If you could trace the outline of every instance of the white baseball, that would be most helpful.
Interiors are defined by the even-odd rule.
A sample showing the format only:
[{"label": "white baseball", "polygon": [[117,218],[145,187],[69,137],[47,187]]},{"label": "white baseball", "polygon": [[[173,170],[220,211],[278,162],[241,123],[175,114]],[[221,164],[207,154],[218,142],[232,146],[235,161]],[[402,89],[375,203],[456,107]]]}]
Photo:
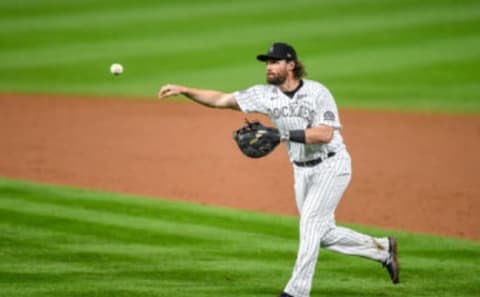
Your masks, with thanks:
[{"label": "white baseball", "polygon": [[119,75],[123,73],[123,66],[121,64],[115,63],[111,65],[110,70],[113,75]]}]

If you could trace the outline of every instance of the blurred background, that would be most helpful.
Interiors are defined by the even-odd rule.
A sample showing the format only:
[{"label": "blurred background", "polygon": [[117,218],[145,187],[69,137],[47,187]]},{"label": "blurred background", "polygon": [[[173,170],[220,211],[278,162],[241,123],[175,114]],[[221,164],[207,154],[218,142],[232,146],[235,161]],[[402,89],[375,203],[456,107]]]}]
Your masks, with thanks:
[{"label": "blurred background", "polygon": [[[216,0],[191,1],[117,0],[95,0],[75,1],[53,0],[2,0],[0,6],[0,92],[16,92],[109,95],[140,98],[154,98],[160,86],[168,82],[231,91],[245,88],[252,84],[264,82],[264,65],[256,61],[255,56],[266,51],[273,41],[284,41],[294,45],[311,78],[322,82],[333,91],[340,107],[431,111],[480,112],[480,88],[478,70],[480,66],[480,1],[426,0],[349,0],[327,1],[299,0],[294,1],[260,0],[224,1]],[[114,78],[108,68],[113,63],[123,63],[125,74]]]}]

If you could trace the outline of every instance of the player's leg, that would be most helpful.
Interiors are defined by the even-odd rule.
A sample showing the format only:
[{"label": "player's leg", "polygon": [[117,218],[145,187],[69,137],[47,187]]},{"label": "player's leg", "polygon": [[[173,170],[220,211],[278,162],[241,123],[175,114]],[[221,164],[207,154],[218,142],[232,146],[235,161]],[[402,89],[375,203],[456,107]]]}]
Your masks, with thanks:
[{"label": "player's leg", "polygon": [[[299,206],[300,212],[300,240],[297,258],[293,273],[291,278],[284,291],[295,297],[304,297],[309,296],[313,276],[322,238],[330,229],[334,228],[334,212],[337,205],[350,180],[350,159],[348,154],[340,154],[329,162],[325,162],[314,168],[306,169],[297,169],[295,173],[296,178],[303,181],[303,189],[306,196],[304,199],[297,197],[297,203],[302,202]],[[296,194],[301,193],[302,187],[296,187]],[[296,175],[303,175],[302,179]]]},{"label": "player's leg", "polygon": [[325,248],[334,251],[345,254],[359,256],[374,260],[381,262],[388,272],[392,282],[395,284],[399,283],[399,263],[397,255],[397,244],[395,239],[390,237],[377,238],[357,232],[347,228],[335,226],[327,232],[322,239],[321,245]]},{"label": "player's leg", "polygon": [[389,257],[389,240],[387,237],[381,238],[377,238],[357,232],[348,228],[335,226],[326,233],[322,239],[321,246],[327,249],[337,252],[345,254],[359,256],[382,262],[383,262]]},{"label": "player's leg", "polygon": [[[343,227],[338,227],[335,223],[334,214],[333,214],[329,223],[330,228],[324,234],[321,240],[321,246],[330,250],[345,254],[359,256],[380,262],[386,267],[393,283],[399,283],[399,264],[397,256],[397,244],[395,239],[390,237],[385,237],[379,238],[368,235]],[[345,186],[340,182],[336,183],[338,189],[334,189],[334,193],[343,193],[342,187]],[[349,157],[348,153],[345,151],[345,156]]]},{"label": "player's leg", "polygon": [[[396,255],[392,254],[389,238],[375,238],[352,230],[347,228],[335,226],[334,218],[318,225],[317,237],[321,237],[320,242],[321,246],[333,251],[345,254],[359,256],[374,260],[383,263],[389,273],[393,283],[399,283],[398,261]],[[318,240],[315,235],[307,240],[300,240],[299,253],[293,275],[285,290],[294,296],[309,296],[306,292],[310,292],[317,257],[320,249],[308,244]],[[386,261],[394,261],[396,262],[390,263]],[[306,250],[311,252],[304,252]]]},{"label": "player's leg", "polygon": [[306,195],[308,187],[309,173],[309,171],[304,168],[295,168],[294,173],[294,177],[295,181],[294,185],[296,204],[298,211],[299,214],[303,213],[302,212],[303,205],[307,195]]}]

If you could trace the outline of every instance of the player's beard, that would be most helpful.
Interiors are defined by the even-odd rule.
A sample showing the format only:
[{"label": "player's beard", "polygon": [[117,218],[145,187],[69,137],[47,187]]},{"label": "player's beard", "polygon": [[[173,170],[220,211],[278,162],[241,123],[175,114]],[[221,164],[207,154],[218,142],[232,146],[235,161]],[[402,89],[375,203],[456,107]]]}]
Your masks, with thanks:
[{"label": "player's beard", "polygon": [[268,83],[274,85],[278,86],[283,84],[286,81],[287,77],[287,73],[285,70],[284,72],[274,73],[267,73],[267,77],[266,75],[267,81]]}]

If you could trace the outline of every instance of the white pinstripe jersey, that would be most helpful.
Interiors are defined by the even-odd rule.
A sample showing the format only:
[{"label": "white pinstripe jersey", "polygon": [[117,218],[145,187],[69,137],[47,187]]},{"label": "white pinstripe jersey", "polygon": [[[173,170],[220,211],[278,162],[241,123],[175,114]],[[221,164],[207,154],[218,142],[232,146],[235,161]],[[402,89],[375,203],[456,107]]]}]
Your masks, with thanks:
[{"label": "white pinstripe jersey", "polygon": [[321,83],[309,80],[303,80],[303,85],[295,94],[291,99],[285,94],[275,85],[256,85],[242,91],[234,92],[234,96],[241,110],[246,113],[255,112],[265,114],[271,118],[275,126],[281,130],[291,130],[304,129],[321,125],[327,125],[335,128],[333,138],[330,143],[314,144],[306,144],[291,142],[286,142],[289,157],[291,161],[304,161],[316,159],[320,157],[325,158],[328,152],[337,152],[345,148],[342,137],[339,130],[342,127],[340,121],[336,104],[334,99],[329,90]]}]

